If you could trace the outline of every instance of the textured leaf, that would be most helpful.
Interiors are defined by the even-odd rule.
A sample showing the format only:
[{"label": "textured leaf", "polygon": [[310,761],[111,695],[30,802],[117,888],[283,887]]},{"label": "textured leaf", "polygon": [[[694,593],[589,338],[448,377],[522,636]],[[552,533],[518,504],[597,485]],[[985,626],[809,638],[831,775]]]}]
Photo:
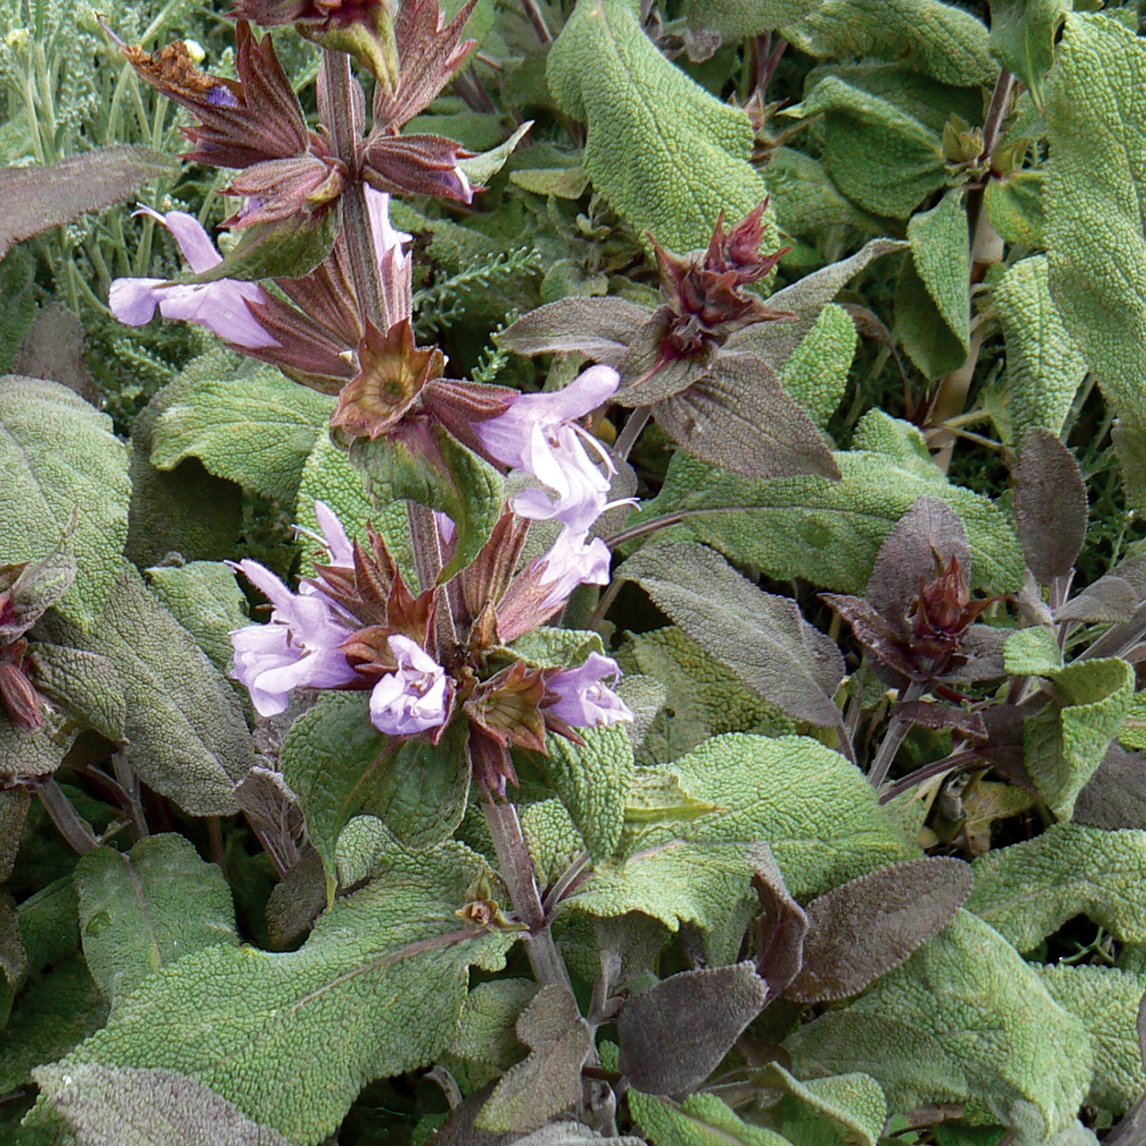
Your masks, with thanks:
[{"label": "textured leaf", "polygon": [[28,984],[16,998],[12,1016],[7,1025],[0,1046],[0,1093],[6,1094],[31,1082],[31,1072],[37,1066],[66,1054],[103,1024],[107,1015],[107,1001],[95,985],[81,956],[63,956],[43,974]]},{"label": "textured leaf", "polygon": [[435,748],[422,739],[397,740],[383,735],[370,724],[367,692],[324,693],[315,706],[292,727],[283,746],[280,764],[285,781],[296,794],[306,822],[309,837],[322,858],[327,875],[329,899],[333,897],[336,875],[336,848],[339,835],[351,818],[364,813],[380,817],[399,841],[411,847],[427,847],[449,838],[464,814],[469,787],[469,769],[464,750],[465,721],[455,722]]},{"label": "textured leaf", "polygon": [[13,244],[133,197],[147,181],[171,176],[178,166],[173,158],[142,147],[117,146],[100,149],[66,159],[52,166],[7,167],[0,171],[0,197],[6,205],[0,230],[0,259],[4,258]]},{"label": "textured leaf", "polygon": [[684,1097],[698,1089],[719,1064],[763,1006],[768,989],[750,961],[729,966],[680,972],[628,1000],[616,1022],[620,1052],[619,1069],[632,1086],[647,1093]]},{"label": "textured leaf", "polygon": [[484,187],[503,167],[524,136],[533,125],[532,121],[525,121],[510,136],[497,146],[479,154],[460,158],[457,165],[474,187]]},{"label": "textured leaf", "polygon": [[788,892],[768,844],[757,844],[750,849],[749,857],[754,869],[752,884],[759,901],[761,912],[754,924],[756,972],[765,982],[769,1001],[779,996],[799,972],[803,962],[803,948],[808,929],[808,915]]},{"label": "textured leaf", "polygon": [[514,935],[464,932],[455,913],[467,903],[467,890],[484,869],[478,857],[452,843],[423,854],[392,848],[377,879],[321,917],[307,943],[295,953],[269,954],[254,949],[217,946],[159,970],[121,1004],[107,1026],[87,1040],[62,1065],[66,1070],[87,1063],[174,1071],[210,1086],[248,1117],[273,1128],[300,1146],[315,1146],[336,1128],[364,1082],[417,1068],[432,1061],[452,1037],[465,997],[469,966],[498,970]]},{"label": "textured leaf", "polygon": [[1105,831],[1073,824],[1056,824],[1035,839],[990,852],[973,863],[974,887],[966,909],[979,915],[1021,951],[1029,951],[1073,916],[1086,914],[1124,943],[1146,943],[1146,887],[1140,877],[1146,855],[1146,831]]},{"label": "textured leaf", "polygon": [[871,94],[830,74],[821,80],[792,114],[824,116],[825,164],[834,182],[845,195],[873,214],[906,220],[920,203],[946,182],[940,135],[887,100]]},{"label": "textured leaf", "polygon": [[689,796],[683,791],[677,779],[664,773],[645,768],[639,768],[634,772],[625,804],[625,820],[629,823],[661,822],[692,819],[716,810],[715,806]]},{"label": "textured leaf", "polygon": [[222,560],[235,555],[242,530],[243,494],[240,487],[211,475],[197,459],[190,459],[170,473],[156,469],[150,462],[152,431],[167,406],[180,403],[183,393],[205,382],[242,375],[244,360],[220,346],[190,362],[175,381],[161,390],[135,419],[132,428],[130,475],[132,485],[127,552],[128,558],[141,567],[164,562],[173,551],[188,560]]},{"label": "textured leaf", "polygon": [[592,1047],[593,1037],[582,1017],[570,989],[557,983],[541,987],[520,1016],[515,1027],[520,1041],[531,1048],[529,1055],[505,1073],[474,1123],[480,1129],[504,1132],[527,1132],[542,1127],[556,1115],[576,1105],[581,1099],[581,1068]]},{"label": "textured leaf", "polygon": [[0,788],[0,884],[6,883],[11,877],[20,844],[21,835],[31,800],[30,792],[22,788]]},{"label": "textured leaf", "polygon": [[645,673],[666,689],[664,707],[656,714],[637,751],[638,763],[647,764],[668,762],[690,751],[711,736],[727,732],[748,732],[774,736],[797,731],[794,722],[745,687],[733,673],[723,667],[680,629],[674,626],[639,634],[630,634],[618,654],[618,662],[627,675],[622,682],[622,693],[634,673]]},{"label": "textured leaf", "polygon": [[970,303],[969,280],[971,267],[968,223],[960,192],[952,191],[932,210],[914,215],[908,224],[907,232],[911,245],[911,261],[905,263],[897,286],[896,305],[896,330],[909,356],[929,380],[933,381],[957,368],[967,356],[969,344]]},{"label": "textured leaf", "polygon": [[785,1137],[796,1143],[821,1141],[825,1135],[824,1122],[829,1121],[837,1125],[844,1140],[862,1146],[875,1146],[882,1136],[888,1113],[887,1102],[882,1089],[874,1079],[862,1072],[800,1082],[776,1062],[769,1064],[766,1077],[769,1083],[781,1085],[788,1093],[774,1109],[774,1117]]},{"label": "textured leaf", "polygon": [[251,281],[277,277],[302,278],[315,269],[331,251],[338,231],[340,211],[330,210],[321,215],[300,211],[288,217],[246,227],[240,231],[238,241],[224,253],[222,262],[202,272],[185,276],[179,281],[195,283],[208,283],[230,278]]},{"label": "textured leaf", "polygon": [[194,1080],[165,1071],[119,1069],[96,1066],[64,1069],[55,1065],[38,1068],[34,1074],[41,1091],[74,1134],[76,1146],[104,1146],[113,1141],[119,1146],[165,1146],[176,1141],[182,1146],[215,1146],[224,1140],[230,1146],[288,1146],[287,1140],[276,1132],[249,1121],[219,1095]]},{"label": "textured leaf", "polygon": [[813,236],[824,228],[840,226],[856,228],[866,234],[877,232],[881,228],[875,221],[843,196],[832,183],[822,161],[793,148],[781,147],[774,150],[765,172],[765,178],[771,192],[778,222],[784,233],[796,236]]},{"label": "textured leaf", "polygon": [[[21,250],[0,261],[0,375],[12,372],[26,338],[33,327],[37,314],[35,287],[36,262],[30,250]],[[22,369],[18,372],[38,376],[39,372]]]},{"label": "textured leaf", "polygon": [[164,834],[143,839],[125,855],[109,847],[98,848],[81,859],[75,874],[84,953],[90,973],[112,1004],[162,966],[216,944],[239,945],[230,890],[219,868],[200,859],[191,842],[176,834]]},{"label": "textured leaf", "polygon": [[802,970],[785,990],[786,995],[801,1002],[829,1002],[854,995],[899,966],[952,921],[971,892],[971,873],[968,865],[954,858],[933,857],[911,861],[878,871],[836,887],[813,901],[807,908],[808,932],[804,941]]},{"label": "textured leaf", "polygon": [[[1045,174],[1042,169],[1021,169],[1005,176],[990,179],[984,195],[984,204],[990,224],[1007,243],[1041,250],[1045,248],[1045,216],[1042,196]],[[1072,352],[1077,352],[1072,343]]]},{"label": "textured leaf", "polygon": [[0,715],[0,776],[7,780],[18,776],[27,777],[44,776],[53,773],[62,762],[70,747],[70,740],[67,735],[53,736],[54,729],[46,725],[30,734],[19,728],[4,713]]},{"label": "textured leaf", "polygon": [[1049,584],[1055,577],[1065,577],[1070,573],[1086,539],[1088,511],[1086,486],[1078,465],[1070,451],[1055,435],[1040,429],[1033,429],[1022,438],[1022,454],[1015,479],[1015,514],[1029,567],[1042,584]]},{"label": "textured leaf", "polygon": [[684,13],[691,27],[698,29],[714,29],[727,41],[757,36],[781,28],[819,6],[823,0],[685,0]]},{"label": "textured leaf", "polygon": [[520,810],[520,816],[523,832],[539,886],[544,887],[551,885],[585,852],[585,844],[564,805],[558,799],[547,799],[528,804]]},{"label": "textured leaf", "polygon": [[145,587],[138,573],[125,569],[107,605],[87,639],[88,649],[111,660],[118,672],[127,704],[125,753],[143,781],[194,815],[227,815],[238,809],[232,787],[254,763],[253,746],[235,693],[187,633]]},{"label": "textured leaf", "polygon": [[127,515],[130,492],[127,451],[113,434],[111,420],[59,383],[15,376],[0,377],[0,470],[4,475],[0,496],[0,519],[5,523],[0,541],[0,563],[11,564],[41,560],[57,550],[65,533],[78,567],[73,589],[58,607],[63,614],[89,629],[115,586],[127,532]]},{"label": "textured leaf", "polygon": [[1004,646],[1004,665],[1007,673],[1018,676],[1033,675],[1050,676],[1062,668],[1062,654],[1054,630],[1040,626],[1034,626],[1012,633],[1007,639]]},{"label": "textured leaf", "polygon": [[832,1011],[797,1030],[785,1043],[798,1078],[860,1071],[872,1075],[885,1091],[891,1110],[905,1110],[936,1102],[964,1102],[972,1098],[1002,1123],[1033,1117],[1043,1138],[1072,1124],[1089,1085],[1092,1064],[1084,1026],[1052,1001],[1036,975],[1008,943],[982,921],[963,911],[952,925],[914,955],[908,963],[844,1009]]},{"label": "textured leaf", "polygon": [[475,1067],[489,1071],[489,1079],[496,1078],[524,1056],[525,1048],[517,1037],[515,1025],[524,1008],[537,993],[538,984],[530,979],[502,979],[479,984],[469,993],[463,1006],[457,1030],[448,1047],[450,1054],[466,1061],[467,1067]]},{"label": "textured leaf", "polygon": [[356,438],[350,453],[351,462],[365,476],[369,495],[382,507],[405,498],[449,515],[457,525],[454,556],[438,577],[442,584],[476,558],[501,514],[504,481],[498,471],[437,426],[421,438],[418,430],[411,439],[393,437],[374,442]]},{"label": "textured leaf", "polygon": [[1112,745],[1099,769],[1078,796],[1073,819],[1075,823],[1111,830],[1137,827],[1146,822],[1146,771],[1141,753],[1125,752],[1116,745]]},{"label": "textured leaf", "polygon": [[879,807],[875,794],[862,775],[844,757],[810,738],[789,736],[774,738],[732,734],[713,738],[688,756],[656,770],[675,777],[686,794],[713,804],[719,810],[684,823],[646,825],[633,838],[629,854],[678,839],[708,845],[740,841],[750,844],[766,842],[770,847],[792,895],[800,899],[819,894],[844,881],[918,854],[903,841],[892,821]]},{"label": "textured leaf", "polygon": [[995,288],[993,298],[1006,343],[1007,363],[1006,385],[1011,407],[1011,439],[1016,445],[1021,443],[1028,431],[1038,428],[1055,435],[1062,433],[1076,393],[1086,373],[1086,363],[1071,337],[1051,296],[1048,263],[1045,256],[1035,256],[1020,261],[1009,268]]},{"label": "textured leaf", "polygon": [[781,383],[790,396],[800,403],[817,426],[825,427],[845,395],[849,371],[858,342],[855,324],[845,310],[833,304],[824,308],[812,328],[784,365],[780,374]]},{"label": "textured leaf", "polygon": [[629,1108],[638,1127],[658,1146],[770,1146],[788,1146],[786,1140],[772,1131],[744,1123],[731,1108],[714,1095],[705,1093],[695,1094],[679,1105],[669,1099],[630,1090],[628,1094]]},{"label": "textured leaf", "polygon": [[191,633],[215,666],[226,675],[230,671],[235,656],[229,632],[249,624],[245,597],[234,574],[226,565],[216,562],[197,561],[182,565],[152,567],[145,572],[151,588],[184,629]]},{"label": "textured leaf", "polygon": [[763,593],[730,567],[715,551],[693,545],[663,542],[643,549],[624,564],[619,575],[639,582],[662,610],[715,659],[733,671],[741,681],[789,715],[822,726],[835,726],[841,717],[832,697],[844,676],[844,666],[835,643],[803,620],[793,600]]},{"label": "textured leaf", "polygon": [[[597,191],[639,232],[648,231],[666,248],[683,253],[706,245],[720,211],[733,221],[750,213],[766,196],[765,185],[749,163],[754,137],[747,114],[716,99],[663,57],[642,30],[637,0],[581,0],[548,54],[548,83],[562,109],[588,125],[584,164]],[[775,249],[775,231],[771,227],[763,249]]]},{"label": "textured leaf", "polygon": [[1094,1057],[1094,1069],[1087,1104],[1105,1109],[1117,1116],[1126,1112],[1146,1091],[1146,1074],[1144,1070],[1137,1025],[1140,1004],[1146,992],[1146,980],[1140,975],[1110,967],[1060,964],[1038,968],[1042,984],[1058,1005],[1077,1017],[1090,1031]]},{"label": "textured leaf", "polygon": [[1098,769],[1112,741],[1117,735],[1133,699],[1135,683],[1134,668],[1123,659],[1109,658],[1075,663],[1052,675],[1055,702],[1024,722],[1025,766],[1040,794],[1059,819],[1070,819],[1077,795]]},{"label": "textured leaf", "polygon": [[121,743],[126,737],[127,704],[118,672],[108,658],[81,649],[37,640],[31,654],[35,665],[37,689],[72,718],[89,727],[114,743]]},{"label": "textured leaf", "polygon": [[[1146,425],[1146,403],[1141,380],[1146,374],[1146,343],[1140,335],[1146,322],[1146,256],[1139,189],[1146,181],[1146,158],[1140,149],[1125,146],[1125,140],[1146,129],[1146,45],[1122,25],[1105,15],[1074,15],[1067,18],[1056,66],[1048,78],[1047,110],[1050,156],[1045,200],[1050,263],[1050,290],[1068,330],[1085,355],[1108,401],[1136,434]],[[1145,504],[1146,490],[1133,486],[1128,493],[1134,506]]]},{"label": "textured leaf", "polygon": [[920,496],[933,497],[949,505],[962,518],[972,550],[976,586],[991,592],[1016,592],[1023,583],[1025,563],[1016,534],[998,509],[984,497],[947,483],[935,465],[928,474],[867,450],[837,453],[836,458],[843,476],[839,482],[802,476],[760,483],[729,474],[682,455],[674,456],[662,492],[630,520],[635,525],[678,514],[683,517],[672,537],[694,539],[715,548],[736,562],[755,566],[777,580],[803,578],[820,587],[845,592],[863,592],[881,542]]},{"label": "textured leaf", "polygon": [[277,369],[265,368],[248,377],[203,380],[184,389],[177,401],[167,404],[151,432],[151,464],[162,470],[171,470],[190,458],[197,458],[210,473],[266,496],[289,502],[294,500],[305,462],[334,409],[334,400],[287,379]]},{"label": "textured leaf", "polygon": [[622,360],[635,333],[650,317],[650,310],[618,297],[601,298],[564,298],[536,309],[517,320],[496,336],[497,346],[529,357],[545,353],[580,353],[594,361],[616,366]]},{"label": "textured leaf", "polygon": [[1032,94],[1037,105],[1041,108],[1043,82],[1054,61],[1054,46],[1057,33],[1071,6],[1068,0],[991,0],[991,19],[990,46],[1006,69],[1018,76]]},{"label": "textured leaf", "polygon": [[815,57],[868,56],[905,63],[909,67],[952,86],[992,85],[998,69],[990,57],[987,28],[962,8],[934,0],[826,0],[807,15],[784,28],[784,35],[800,50]]},{"label": "textured leaf", "polygon": [[585,746],[578,747],[558,736],[548,736],[548,755],[537,760],[539,769],[556,791],[585,842],[592,859],[604,859],[613,853],[619,841],[626,812],[625,801],[633,771],[633,750],[624,726],[616,725],[608,728],[578,730]]}]

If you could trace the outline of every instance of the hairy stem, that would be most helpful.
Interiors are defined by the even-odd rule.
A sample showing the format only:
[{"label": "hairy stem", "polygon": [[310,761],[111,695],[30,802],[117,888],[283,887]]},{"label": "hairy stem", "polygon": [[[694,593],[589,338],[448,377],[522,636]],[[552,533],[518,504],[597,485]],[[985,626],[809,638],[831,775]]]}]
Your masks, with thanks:
[{"label": "hairy stem", "polygon": [[552,937],[534,875],[533,864],[523,837],[516,806],[510,803],[498,803],[488,800],[484,808],[485,816],[492,835],[502,875],[509,890],[515,912],[529,929],[525,937],[526,951],[535,976],[542,985],[558,984],[571,989],[568,971]]},{"label": "hairy stem", "polygon": [[80,856],[86,855],[99,845],[92,828],[78,813],[54,779],[50,777],[37,783],[34,790],[45,810],[69,846]]},{"label": "hairy stem", "polygon": [[[910,728],[910,724],[898,717],[893,717],[888,727],[868,774],[869,782],[878,791],[885,780],[895,756]],[[905,704],[917,701],[924,691],[923,682],[911,681],[899,698],[899,703]]]}]

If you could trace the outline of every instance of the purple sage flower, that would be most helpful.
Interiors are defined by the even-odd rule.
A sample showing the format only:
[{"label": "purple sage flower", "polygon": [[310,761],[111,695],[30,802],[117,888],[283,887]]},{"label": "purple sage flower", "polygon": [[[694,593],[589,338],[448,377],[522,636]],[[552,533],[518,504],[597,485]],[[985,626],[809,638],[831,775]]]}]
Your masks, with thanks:
[{"label": "purple sage flower", "polygon": [[[109,307],[118,321],[130,326],[142,326],[152,319],[157,308],[164,319],[185,321],[206,327],[224,341],[242,349],[260,349],[279,346],[279,342],[261,327],[246,305],[246,301],[263,302],[267,298],[258,284],[229,279],[200,284],[171,284],[162,279],[140,278],[121,278],[113,281],[109,295]],[[192,272],[199,275],[224,261],[195,217],[176,211],[162,215],[148,208],[141,208],[140,213],[148,214],[171,232]]]},{"label": "purple sage flower", "polygon": [[276,715],[286,710],[290,691],[296,688],[338,688],[361,679],[339,648],[354,629],[338,617],[327,599],[319,593],[293,595],[274,573],[250,559],[231,565],[239,571],[271,601],[273,609],[269,623],[243,627],[230,633],[235,657],[231,676],[248,689],[255,709],[262,716]]},{"label": "purple sage flower", "polygon": [[387,637],[388,646],[399,664],[396,670],[380,678],[372,692],[370,703],[371,721],[379,731],[392,736],[409,736],[441,726],[446,719],[448,708],[447,680],[444,668],[435,662],[416,642],[399,633]]},{"label": "purple sage flower", "polygon": [[[502,464],[525,471],[558,495],[555,502],[542,490],[528,490],[514,498],[513,508],[520,516],[533,519],[556,519],[578,533],[585,532],[606,507],[611,475],[617,472],[607,453],[597,440],[575,422],[601,405],[616,391],[620,377],[612,367],[597,365],[585,371],[562,391],[517,396],[504,414],[474,424],[474,430],[484,451]],[[583,442],[589,444],[606,467],[604,474],[586,452]]]},{"label": "purple sage flower", "polygon": [[613,659],[592,653],[582,665],[574,669],[561,671],[548,679],[547,686],[545,714],[557,717],[571,727],[602,727],[619,722],[632,722],[633,714],[627,706],[604,682],[606,678],[617,678],[621,675],[619,667]]},{"label": "purple sage flower", "polygon": [[565,602],[576,587],[582,584],[606,585],[609,581],[611,558],[610,550],[603,540],[596,538],[590,541],[587,533],[565,528],[548,552],[536,564],[539,570],[539,584],[549,590],[539,608],[553,610]]}]

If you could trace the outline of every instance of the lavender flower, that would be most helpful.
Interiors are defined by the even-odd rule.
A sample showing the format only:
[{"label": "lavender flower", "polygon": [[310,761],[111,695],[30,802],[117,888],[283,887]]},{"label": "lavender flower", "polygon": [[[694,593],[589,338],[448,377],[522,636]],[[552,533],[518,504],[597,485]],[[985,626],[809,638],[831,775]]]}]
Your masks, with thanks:
[{"label": "lavender flower", "polygon": [[539,585],[549,589],[540,606],[541,610],[553,610],[565,602],[576,587],[582,584],[606,585],[609,581],[611,554],[607,545],[598,537],[589,542],[587,532],[565,528],[551,548],[537,563]]},{"label": "lavender flower", "polygon": [[[522,469],[558,495],[555,502],[542,490],[527,490],[514,500],[513,509],[522,517],[537,519],[556,519],[577,533],[584,533],[606,507],[611,475],[617,472],[605,450],[593,436],[576,424],[576,420],[596,409],[614,393],[619,383],[619,375],[612,367],[598,365],[586,370],[572,384],[557,392],[517,396],[504,414],[475,424],[474,430],[484,451],[502,464]],[[589,444],[605,464],[604,474],[586,453],[582,441]]]},{"label": "lavender flower", "polygon": [[339,647],[352,633],[353,627],[337,616],[330,602],[320,593],[293,595],[276,575],[257,562],[248,559],[233,565],[270,600],[274,608],[268,624],[247,626],[230,633],[235,655],[232,676],[249,690],[256,711],[263,716],[277,715],[287,708],[289,693],[297,687],[338,688],[360,679]]},{"label": "lavender flower", "polygon": [[[142,326],[152,319],[157,308],[165,319],[185,321],[204,326],[226,342],[243,349],[260,349],[278,346],[277,340],[261,327],[247,307],[247,301],[258,303],[267,299],[258,284],[228,279],[200,284],[171,284],[162,279],[140,278],[119,278],[111,284],[108,304],[116,319],[128,326]],[[223,261],[206,232],[194,217],[177,211],[162,215],[148,208],[141,208],[140,212],[149,215],[168,229],[175,238],[186,261],[194,273],[200,274],[218,265]]]},{"label": "lavender flower", "polygon": [[556,717],[572,727],[602,727],[619,722],[632,722],[633,714],[623,701],[603,683],[606,678],[620,676],[620,669],[613,659],[592,653],[582,665],[575,669],[561,671],[548,679],[547,686],[545,714]]},{"label": "lavender flower", "polygon": [[447,680],[444,668],[436,663],[416,642],[400,634],[388,636],[387,642],[398,663],[397,669],[381,678],[373,689],[370,702],[371,721],[379,731],[392,736],[409,736],[441,726],[445,721],[448,709]]}]

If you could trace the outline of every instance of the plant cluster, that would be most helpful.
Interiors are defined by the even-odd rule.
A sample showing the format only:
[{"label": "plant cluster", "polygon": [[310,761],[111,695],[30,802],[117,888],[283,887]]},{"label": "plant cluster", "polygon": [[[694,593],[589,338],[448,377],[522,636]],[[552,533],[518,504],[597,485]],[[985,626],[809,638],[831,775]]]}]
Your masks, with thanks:
[{"label": "plant cluster", "polygon": [[0,833],[0,1138],[20,1146],[156,1146],[160,1143],[443,1146],[1075,1146],[1138,1143],[1146,1133],[1146,578],[1139,514],[1146,505],[1146,152],[1146,48],[1137,5],[1059,0],[693,0],[656,4],[625,0],[236,0],[218,12],[177,1],[103,14],[50,0],[0,0],[0,196]]}]

